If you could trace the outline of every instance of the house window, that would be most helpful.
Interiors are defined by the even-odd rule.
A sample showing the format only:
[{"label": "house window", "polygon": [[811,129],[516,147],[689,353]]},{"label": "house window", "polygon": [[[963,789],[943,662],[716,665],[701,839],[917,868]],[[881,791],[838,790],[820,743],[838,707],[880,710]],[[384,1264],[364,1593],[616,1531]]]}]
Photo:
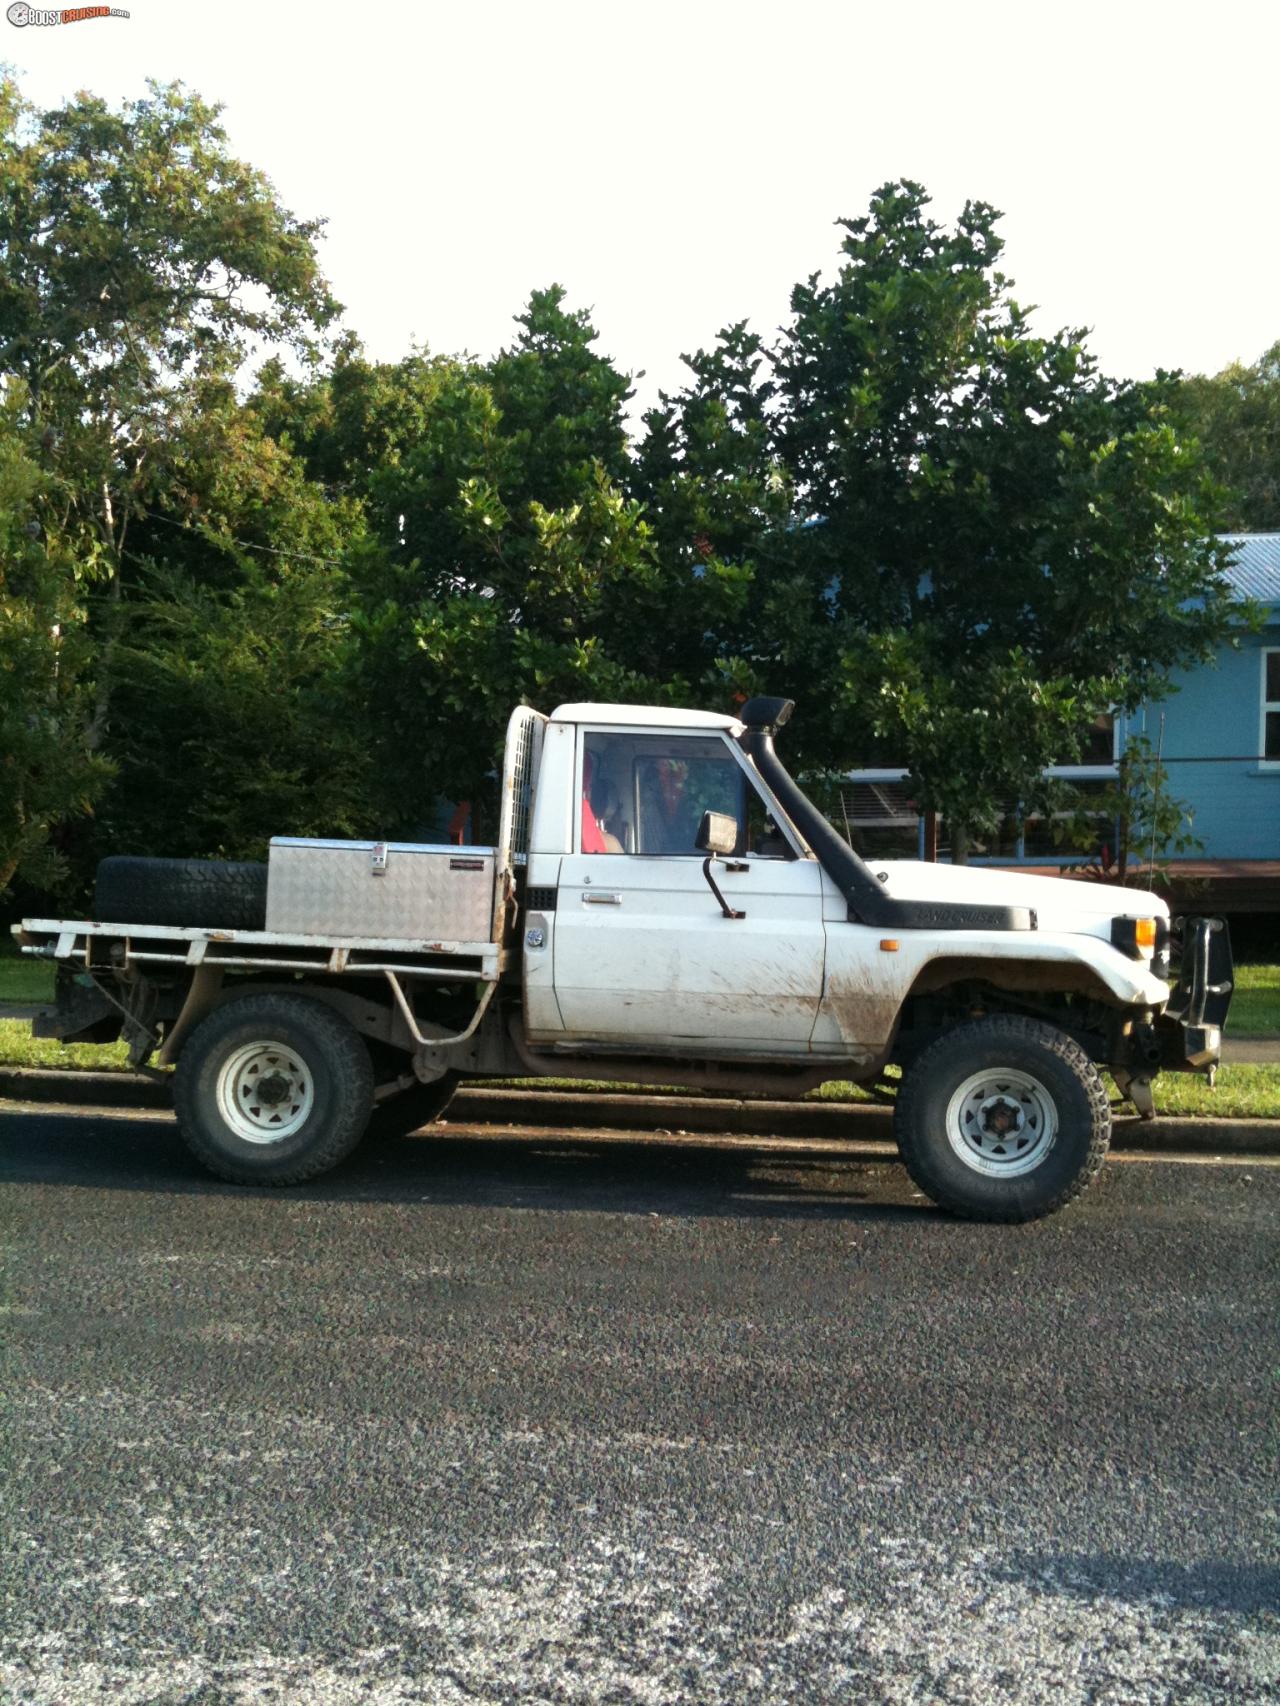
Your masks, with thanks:
[{"label": "house window", "polygon": [[1262,652],[1262,672],[1261,756],[1264,762],[1280,763],[1280,649],[1267,649]]},{"label": "house window", "polygon": [[[1072,808],[1043,817],[1025,813],[1016,799],[999,802],[995,828],[969,836],[969,860],[1002,863],[1044,859],[1060,864],[1082,855],[1079,838],[1082,828],[1092,830],[1093,850],[1114,844],[1116,826],[1113,818],[1102,807],[1114,788],[1118,774],[1122,730],[1116,714],[1110,710],[1097,715],[1082,729],[1079,753],[1070,763],[1047,766],[1043,775],[1070,785],[1076,797]],[[850,771],[843,777],[835,806],[826,810],[830,820],[865,858],[925,858],[925,828],[904,768],[888,766]],[[949,825],[940,813],[935,822],[937,856],[944,861],[951,857]],[[1275,737],[1280,761],[1280,648],[1274,655],[1277,692]]]},{"label": "house window", "polygon": [[1113,712],[1104,712],[1093,720],[1086,734],[1077,763],[1082,766],[1093,767],[1112,766],[1116,760],[1115,731],[1115,718]]},{"label": "house window", "polygon": [[[1074,854],[1095,857],[1105,848],[1114,847],[1117,827],[1113,814],[1107,808],[1114,784],[1107,776],[1094,775],[1072,777],[1075,799],[1073,809],[1046,816],[1028,815],[1023,824],[1023,856],[1028,859],[1043,858],[1055,859]],[[1084,832],[1088,834],[1090,845],[1086,848],[1083,839]]]},{"label": "house window", "polygon": [[869,769],[849,774],[841,783],[836,808],[827,813],[836,828],[844,832],[856,850],[868,858],[914,858],[918,856],[920,837],[920,815],[903,769]]},{"label": "house window", "polygon": [[[998,823],[990,830],[970,834],[968,856],[971,862],[1007,863],[1043,859],[1062,864],[1115,843],[1116,824],[1110,812],[1102,808],[1114,789],[1117,766],[1113,762],[1056,767],[1045,773],[1070,782],[1076,798],[1072,808],[1046,816],[1022,813],[1016,800],[1000,802]],[[844,775],[834,803],[827,808],[827,817],[865,859],[925,858],[925,827],[905,770],[869,769]],[[939,813],[935,826],[937,856],[944,862],[952,858],[948,820]],[[1085,826],[1092,830],[1092,847],[1086,851],[1078,837]],[[1108,718],[1107,740],[1113,739]]]}]

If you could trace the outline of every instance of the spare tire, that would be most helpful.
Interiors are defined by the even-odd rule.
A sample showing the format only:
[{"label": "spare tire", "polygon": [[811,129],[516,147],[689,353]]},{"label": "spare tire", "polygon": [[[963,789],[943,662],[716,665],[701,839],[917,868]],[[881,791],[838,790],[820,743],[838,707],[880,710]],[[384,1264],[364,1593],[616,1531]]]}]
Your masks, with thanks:
[{"label": "spare tire", "polygon": [[266,928],[267,865],[263,863],[115,856],[101,860],[97,871],[94,896],[94,920],[104,922],[256,930]]}]

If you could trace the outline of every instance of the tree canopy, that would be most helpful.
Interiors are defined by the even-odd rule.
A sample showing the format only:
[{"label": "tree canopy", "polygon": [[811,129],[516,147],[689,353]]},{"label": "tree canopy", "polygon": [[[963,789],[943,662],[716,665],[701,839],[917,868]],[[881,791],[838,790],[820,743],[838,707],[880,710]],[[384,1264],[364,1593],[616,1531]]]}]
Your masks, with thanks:
[{"label": "tree canopy", "polygon": [[1179,402],[1187,424],[1201,442],[1209,468],[1225,488],[1223,525],[1238,531],[1280,531],[1280,344],[1279,340],[1251,365],[1234,363],[1214,376],[1191,376],[1184,381]]},{"label": "tree canopy", "polygon": [[998,214],[984,203],[969,203],[952,229],[931,218],[924,189],[908,182],[884,186],[863,218],[842,220],[841,262],[830,280],[814,275],[792,291],[791,316],[771,346],[734,324],[692,362],[693,384],[650,416],[640,464],[657,473],[651,491],[688,486],[702,546],[754,571],[738,629],[734,677],[743,688],[797,682],[820,692],[824,715],[795,730],[811,764],[891,761],[909,768],[919,803],[945,812],[959,835],[991,823],[1007,798],[1035,805],[1044,794],[1043,766],[1072,761],[1097,713],[1159,695],[1171,669],[1212,653],[1233,609],[1215,529],[1217,492],[1193,443],[1178,432],[1173,380],[1136,385],[1101,375],[1080,330],[1035,336],[999,267]]},{"label": "tree canopy", "polygon": [[42,512],[65,509],[65,495],[56,480],[43,470],[23,417],[25,400],[15,384],[0,405],[0,892],[20,870],[26,880],[52,890],[65,873],[53,835],[60,824],[88,809],[110,777],[110,765],[90,750],[88,731],[92,710],[87,674],[91,659],[82,584],[65,535],[40,519]]},{"label": "tree canopy", "polygon": [[[287,211],[266,177],[231,153],[215,107],[175,85],[114,109],[86,94],[49,113],[31,110],[10,78],[0,90],[0,520],[0,710],[7,797],[0,805],[0,881],[83,884],[102,851],[259,856],[272,833],[431,834],[447,801],[486,802],[510,706],[577,698],[732,707],[744,692],[785,691],[801,701],[787,755],[811,773],[883,759],[909,767],[919,800],[948,814],[959,846],[1011,797],[1037,804],[1044,764],[1070,760],[1097,711],[1159,694],[1170,670],[1208,653],[1232,611],[1215,532],[1230,418],[1265,464],[1267,372],[1231,381],[1129,383],[1101,374],[1080,330],[1036,336],[1000,268],[999,215],[981,201],[941,224],[919,184],[886,184],[863,216],[841,220],[836,268],[795,285],[788,318],[773,338],[733,321],[632,431],[633,380],[602,352],[592,319],[556,284],[531,292],[506,347],[487,359],[417,350],[377,363],[343,327],[317,258],[321,221]],[[1249,514],[1269,499],[1255,469]]]}]

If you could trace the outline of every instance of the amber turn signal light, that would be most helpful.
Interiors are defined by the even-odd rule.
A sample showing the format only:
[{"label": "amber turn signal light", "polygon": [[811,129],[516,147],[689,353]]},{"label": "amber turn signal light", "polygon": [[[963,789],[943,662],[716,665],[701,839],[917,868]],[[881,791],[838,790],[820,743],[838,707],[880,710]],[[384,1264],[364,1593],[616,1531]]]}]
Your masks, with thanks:
[{"label": "amber turn signal light", "polygon": [[1117,917],[1112,920],[1111,939],[1114,946],[1134,959],[1152,957],[1157,944],[1159,921],[1153,917],[1136,918],[1128,917]]}]

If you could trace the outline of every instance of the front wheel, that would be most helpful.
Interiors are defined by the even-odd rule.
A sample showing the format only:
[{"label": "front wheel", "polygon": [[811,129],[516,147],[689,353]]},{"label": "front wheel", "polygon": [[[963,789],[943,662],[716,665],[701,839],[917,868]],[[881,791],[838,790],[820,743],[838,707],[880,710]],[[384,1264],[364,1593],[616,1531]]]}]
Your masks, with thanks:
[{"label": "front wheel", "polygon": [[373,1097],[373,1070],[366,1045],[344,1018],[317,1000],[275,993],[239,996],[218,1007],[197,1026],[182,1051],[175,1074],[175,1105],[182,1136],[197,1158],[212,1172],[235,1183],[279,1185],[304,1181],[333,1167],[357,1145],[368,1121]]},{"label": "front wheel", "polygon": [[1047,1024],[1020,1016],[998,1015],[962,1024],[927,1047],[907,1071],[895,1107],[895,1137],[904,1163],[919,1188],[941,1207],[971,1218],[1009,1222],[1032,1220],[1055,1212],[1084,1190],[1101,1168],[1111,1137],[1109,1098],[1096,1067],[1076,1042]]}]

